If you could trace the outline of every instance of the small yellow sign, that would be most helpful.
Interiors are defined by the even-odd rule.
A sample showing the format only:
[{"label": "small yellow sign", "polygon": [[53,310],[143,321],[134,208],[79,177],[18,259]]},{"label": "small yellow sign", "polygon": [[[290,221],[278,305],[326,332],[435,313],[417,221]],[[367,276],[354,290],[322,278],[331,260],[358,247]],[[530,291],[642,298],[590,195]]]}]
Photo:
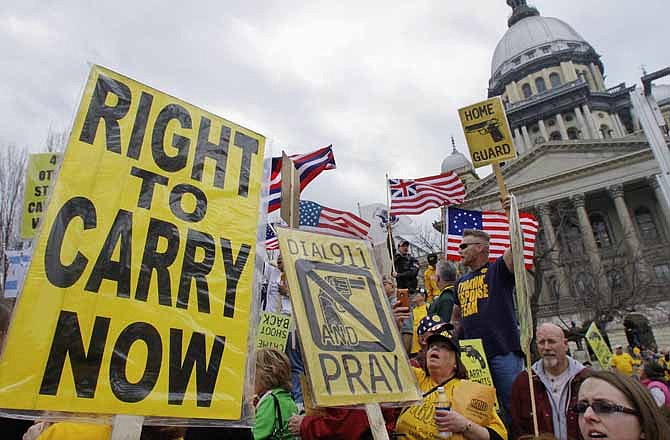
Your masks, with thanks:
[{"label": "small yellow sign", "polygon": [[369,243],[362,241],[282,228],[278,228],[280,246],[291,294],[291,299],[314,399],[317,406],[333,406],[371,403],[415,401],[422,398],[390,311],[390,307],[373,263]]},{"label": "small yellow sign", "polygon": [[278,314],[267,312],[263,312],[261,316],[256,339],[256,346],[258,349],[265,348],[273,348],[281,351],[285,351],[291,325],[292,318],[288,315]]},{"label": "small yellow sign", "polygon": [[610,350],[596,325],[592,322],[585,335],[588,343],[591,347],[597,358],[602,368],[605,369],[609,368],[612,355]]},{"label": "small yellow sign", "polygon": [[0,362],[0,408],[171,417],[239,420],[245,401],[249,325],[253,298],[253,276],[262,175],[264,137],[155,89],[96,65],[92,67],[36,244]]},{"label": "small yellow sign", "polygon": [[26,180],[25,184],[21,234],[22,239],[29,240],[33,238],[43,213],[46,212],[46,205],[51,185],[55,178],[56,168],[62,153],[40,153],[30,155],[26,172]]},{"label": "small yellow sign", "polygon": [[474,168],[478,168],[493,163],[516,158],[516,152],[508,122],[502,103],[501,98],[497,96],[470,106],[459,109],[459,115],[471,156]]},{"label": "small yellow sign", "polygon": [[[459,343],[461,351],[460,358],[468,372],[468,380],[492,387],[494,386],[486,355],[481,339],[460,339]],[[495,407],[498,408],[497,397],[495,400]]]}]

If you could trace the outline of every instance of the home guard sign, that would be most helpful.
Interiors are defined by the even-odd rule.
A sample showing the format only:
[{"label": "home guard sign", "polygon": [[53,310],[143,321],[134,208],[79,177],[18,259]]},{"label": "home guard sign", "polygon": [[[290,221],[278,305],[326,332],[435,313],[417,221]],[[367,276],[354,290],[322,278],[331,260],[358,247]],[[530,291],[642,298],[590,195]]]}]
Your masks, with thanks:
[{"label": "home guard sign", "polygon": [[88,81],[10,329],[8,341],[0,363],[0,408],[195,418],[240,419],[243,398],[255,244],[262,169],[264,138],[235,124],[99,66],[93,66]]},{"label": "home guard sign", "polygon": [[310,383],[317,406],[330,406],[417,400],[420,396],[414,375],[410,368],[383,290],[374,269],[368,244],[363,241],[279,228],[280,246],[285,265],[296,322],[300,335]]}]

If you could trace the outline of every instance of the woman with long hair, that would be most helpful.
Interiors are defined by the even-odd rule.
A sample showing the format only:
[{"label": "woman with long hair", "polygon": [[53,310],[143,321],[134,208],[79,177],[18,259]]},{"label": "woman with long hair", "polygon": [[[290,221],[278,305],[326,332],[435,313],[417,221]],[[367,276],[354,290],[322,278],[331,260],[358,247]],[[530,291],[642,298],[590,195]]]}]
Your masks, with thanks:
[{"label": "woman with long hair", "polygon": [[593,372],[582,384],[579,391],[579,399],[572,409],[579,415],[579,426],[583,438],[606,438],[612,440],[637,440],[641,439],[652,440],[670,440],[670,428],[658,408],[648,391],[638,382],[634,379],[614,372],[604,371]]}]

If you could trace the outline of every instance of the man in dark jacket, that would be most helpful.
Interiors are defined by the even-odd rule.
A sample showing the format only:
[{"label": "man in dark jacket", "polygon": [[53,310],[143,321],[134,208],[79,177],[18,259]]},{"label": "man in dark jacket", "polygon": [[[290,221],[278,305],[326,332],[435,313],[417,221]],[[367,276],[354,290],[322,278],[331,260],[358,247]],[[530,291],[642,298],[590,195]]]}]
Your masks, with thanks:
[{"label": "man in dark jacket", "polygon": [[397,287],[400,289],[408,289],[412,292],[416,290],[418,284],[417,277],[419,269],[419,264],[418,260],[409,254],[409,242],[406,240],[402,240],[398,248],[398,252],[394,258],[394,264],[396,275]]},{"label": "man in dark jacket", "polygon": [[[549,433],[561,440],[580,439],[577,414],[569,410],[578,401],[578,391],[582,382],[589,374],[589,370],[584,368],[580,363],[568,356],[568,342],[561,328],[553,324],[546,323],[539,326],[536,333],[536,340],[538,351],[541,357],[532,367],[536,410],[538,421],[539,433]],[[534,433],[528,376],[526,369],[517,376],[512,386],[511,410],[512,422],[512,432],[511,439],[517,439],[522,436]]]}]

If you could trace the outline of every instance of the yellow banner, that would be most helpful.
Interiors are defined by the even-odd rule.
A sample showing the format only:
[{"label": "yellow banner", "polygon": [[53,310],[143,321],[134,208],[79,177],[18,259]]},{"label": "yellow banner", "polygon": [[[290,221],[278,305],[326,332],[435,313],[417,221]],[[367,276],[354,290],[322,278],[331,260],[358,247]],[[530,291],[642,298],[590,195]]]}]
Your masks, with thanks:
[{"label": "yellow banner", "polygon": [[414,374],[411,369],[386,297],[372,260],[369,244],[363,241],[300,231],[278,228],[280,246],[291,294],[291,299],[313,395],[316,406],[330,406],[417,400],[421,398]]},{"label": "yellow banner", "polygon": [[603,369],[608,369],[611,361],[612,354],[610,350],[596,325],[593,321],[585,334],[587,341],[595,354],[600,364]]},{"label": "yellow banner", "polygon": [[[481,339],[463,339],[458,341],[461,349],[460,358],[468,372],[468,380],[492,387],[494,386],[486,355]],[[494,403],[497,410],[498,406],[497,398],[494,397]]]},{"label": "yellow banner", "polygon": [[501,98],[497,96],[481,102],[459,109],[459,115],[471,156],[473,165],[475,168],[515,158],[516,152],[506,115],[502,103]]},{"label": "yellow banner", "polygon": [[61,153],[40,153],[30,155],[26,172],[26,179],[24,193],[24,199],[21,229],[21,237],[25,240],[29,240],[33,238],[43,213],[46,211],[46,204],[51,184],[55,177],[55,172]]},{"label": "yellow banner", "polygon": [[239,419],[242,407],[253,284],[253,267],[260,198],[264,137],[180,100],[101,67],[93,65],[83,96],[17,307],[0,365],[0,408],[195,418]]}]

